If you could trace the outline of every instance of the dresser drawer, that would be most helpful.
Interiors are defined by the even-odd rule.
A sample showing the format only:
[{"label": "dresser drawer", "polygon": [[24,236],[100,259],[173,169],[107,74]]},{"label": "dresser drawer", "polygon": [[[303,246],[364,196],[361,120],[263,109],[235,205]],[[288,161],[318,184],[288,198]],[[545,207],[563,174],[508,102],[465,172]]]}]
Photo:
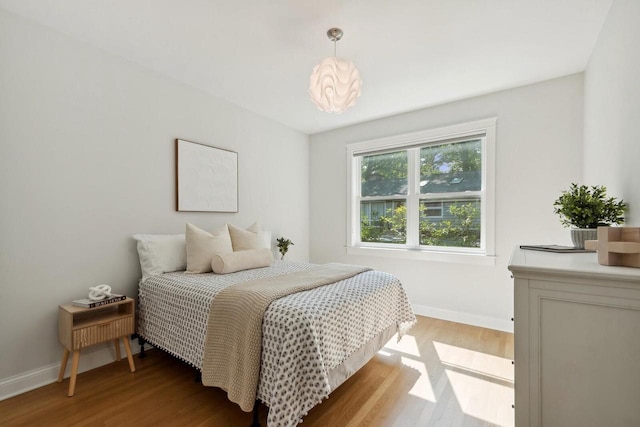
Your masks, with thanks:
[{"label": "dresser drawer", "polygon": [[77,350],[94,344],[116,339],[122,336],[128,335],[134,332],[134,316],[128,316],[115,319],[104,323],[77,329],[73,331],[73,346],[72,350]]}]

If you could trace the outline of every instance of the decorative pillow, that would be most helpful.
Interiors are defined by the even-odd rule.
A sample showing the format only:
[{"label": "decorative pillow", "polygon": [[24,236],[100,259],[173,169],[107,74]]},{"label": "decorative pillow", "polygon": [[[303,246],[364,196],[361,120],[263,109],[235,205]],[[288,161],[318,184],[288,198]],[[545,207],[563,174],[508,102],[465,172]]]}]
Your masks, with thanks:
[{"label": "decorative pillow", "polygon": [[253,268],[266,267],[270,265],[273,259],[272,252],[266,248],[255,249],[236,251],[229,253],[215,254],[211,261],[211,266],[214,273],[221,274],[225,274]]},{"label": "decorative pillow", "polygon": [[137,247],[142,273],[142,280],[144,280],[149,276],[187,269],[187,260],[185,238],[185,234],[165,235],[137,234],[132,236],[137,242]]},{"label": "decorative pillow", "polygon": [[187,223],[186,228],[186,258],[187,272],[194,273],[202,273],[211,272],[211,261],[214,255],[224,253],[233,252],[233,249],[228,228],[226,224],[210,233],[199,228],[191,224]]},{"label": "decorative pillow", "polygon": [[272,244],[271,239],[272,235],[271,231],[267,231],[263,230],[262,232],[262,236],[263,244],[262,248],[266,248],[271,250],[272,246]]},{"label": "decorative pillow", "polygon": [[260,225],[256,222],[245,230],[227,223],[229,232],[232,241],[233,251],[237,251],[253,249],[260,249],[265,247],[264,239]]}]

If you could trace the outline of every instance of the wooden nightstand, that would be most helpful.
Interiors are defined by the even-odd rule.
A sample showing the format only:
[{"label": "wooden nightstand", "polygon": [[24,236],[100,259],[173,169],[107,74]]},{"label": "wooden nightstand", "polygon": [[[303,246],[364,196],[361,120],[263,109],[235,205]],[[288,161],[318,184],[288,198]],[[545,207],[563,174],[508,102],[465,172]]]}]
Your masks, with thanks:
[{"label": "wooden nightstand", "polygon": [[73,355],[68,396],[74,396],[80,351],[84,347],[109,341],[114,341],[117,361],[121,359],[119,341],[122,336],[131,372],[136,372],[129,341],[129,336],[134,333],[135,329],[134,315],[135,311],[135,304],[132,297],[122,301],[95,308],[83,308],[68,304],[59,306],[59,340],[64,347],[64,351],[58,378],[58,383],[63,380],[70,351]]}]

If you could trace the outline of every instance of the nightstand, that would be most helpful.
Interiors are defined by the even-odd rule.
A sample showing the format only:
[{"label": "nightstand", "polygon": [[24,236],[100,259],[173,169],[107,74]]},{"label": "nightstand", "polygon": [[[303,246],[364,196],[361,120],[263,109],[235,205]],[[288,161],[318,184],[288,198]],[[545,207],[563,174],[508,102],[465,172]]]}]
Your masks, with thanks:
[{"label": "nightstand", "polygon": [[64,351],[58,378],[58,382],[62,382],[70,352],[73,354],[68,397],[74,395],[79,360],[80,350],[91,345],[110,341],[114,342],[117,361],[121,359],[119,340],[122,336],[131,372],[135,372],[135,367],[130,347],[129,336],[134,333],[135,329],[134,315],[135,311],[135,302],[131,297],[122,301],[95,308],[83,308],[68,304],[59,306],[59,340],[64,347]]}]

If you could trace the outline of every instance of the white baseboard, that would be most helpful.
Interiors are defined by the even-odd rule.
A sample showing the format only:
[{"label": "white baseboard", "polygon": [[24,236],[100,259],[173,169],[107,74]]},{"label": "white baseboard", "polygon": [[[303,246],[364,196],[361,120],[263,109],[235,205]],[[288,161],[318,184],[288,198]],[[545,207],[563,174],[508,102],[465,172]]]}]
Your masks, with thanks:
[{"label": "white baseboard", "polygon": [[[60,362],[53,364],[19,374],[0,380],[0,401],[52,383],[56,382],[60,367]],[[115,360],[115,351],[113,345],[104,344],[91,347],[81,352],[78,373],[80,373],[111,363]],[[126,352],[121,347],[121,355],[125,357],[122,361],[124,366],[129,369],[126,360]],[[68,385],[68,378],[70,374],[71,361],[68,362],[65,377]],[[132,353],[139,353],[139,347],[132,345]],[[59,354],[62,356],[62,349]]]},{"label": "white baseboard", "polygon": [[513,322],[508,319],[503,319],[467,313],[436,308],[422,305],[412,304],[413,309],[416,314],[428,317],[431,317],[454,322],[467,324],[480,327],[508,332],[513,332]]},{"label": "white baseboard", "polygon": [[57,379],[60,363],[56,363],[7,378],[0,381],[0,401],[36,388],[55,382]]}]

